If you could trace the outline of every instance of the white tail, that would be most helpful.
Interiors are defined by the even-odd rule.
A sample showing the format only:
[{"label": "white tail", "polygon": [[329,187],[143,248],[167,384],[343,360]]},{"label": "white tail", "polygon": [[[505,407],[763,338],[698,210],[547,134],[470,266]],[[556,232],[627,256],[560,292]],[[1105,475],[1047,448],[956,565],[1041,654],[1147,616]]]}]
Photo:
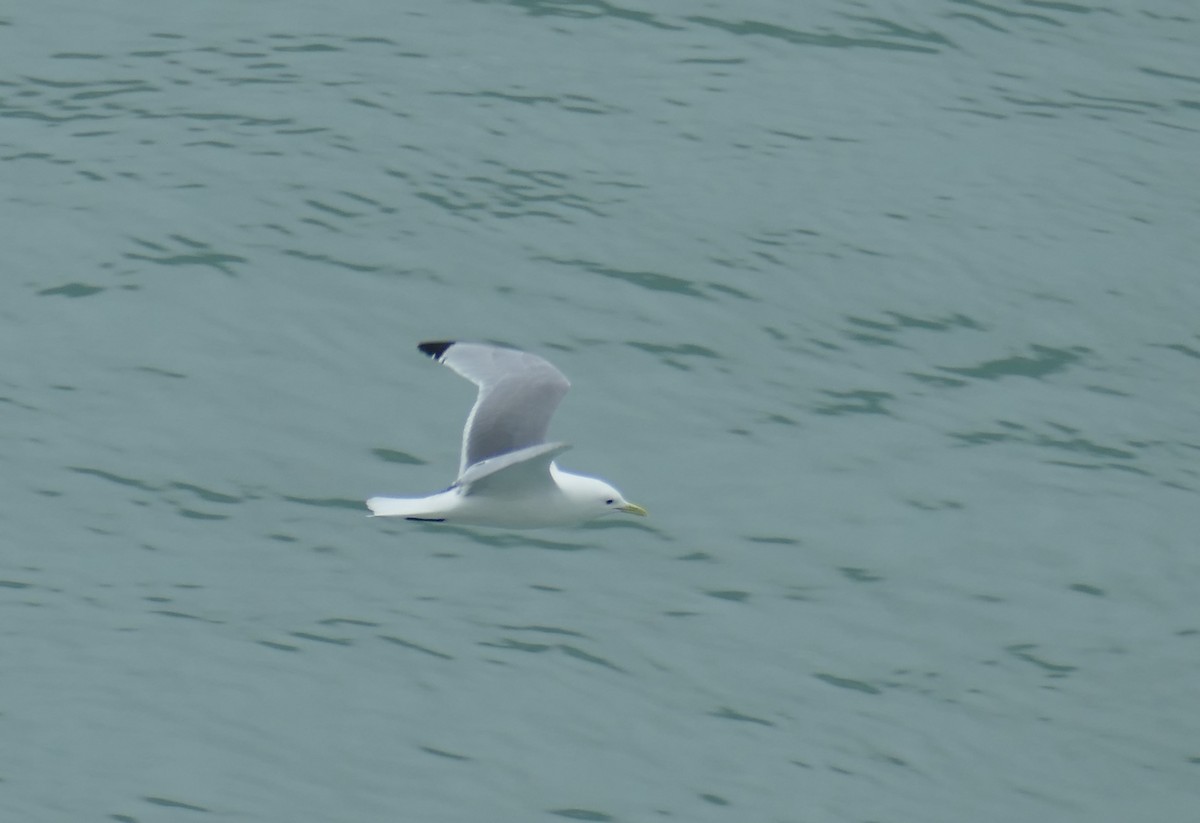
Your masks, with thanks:
[{"label": "white tail", "polygon": [[429,498],[401,498],[373,497],[366,501],[367,507],[371,510],[372,516],[404,516],[434,519],[439,517],[439,513],[436,511]]}]

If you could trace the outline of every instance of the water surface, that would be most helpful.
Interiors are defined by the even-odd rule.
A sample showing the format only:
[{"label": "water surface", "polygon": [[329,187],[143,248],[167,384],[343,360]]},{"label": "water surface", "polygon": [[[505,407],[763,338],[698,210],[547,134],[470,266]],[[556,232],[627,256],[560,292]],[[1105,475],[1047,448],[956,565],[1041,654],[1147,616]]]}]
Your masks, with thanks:
[{"label": "water surface", "polygon": [[[742,4],[559,2],[98,4],[59,0],[0,15],[0,222],[6,239],[0,305],[0,524],[0,809],[9,820],[242,821],[1111,821],[1185,819],[1200,803],[1197,439],[1200,76],[1197,17],[1188,5],[1155,0],[1132,8],[1037,2]],[[575,383],[552,432],[575,445],[562,464],[612,479],[653,517],[529,535],[367,520],[365,496],[429,492],[451,480],[472,387],[418,354],[416,341],[457,337],[505,342],[549,356]]]}]

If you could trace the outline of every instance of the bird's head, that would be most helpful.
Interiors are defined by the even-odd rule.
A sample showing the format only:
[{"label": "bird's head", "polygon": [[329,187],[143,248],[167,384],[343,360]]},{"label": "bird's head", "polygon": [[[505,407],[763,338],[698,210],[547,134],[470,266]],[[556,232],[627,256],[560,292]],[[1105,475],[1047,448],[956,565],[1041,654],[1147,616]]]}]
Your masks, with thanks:
[{"label": "bird's head", "polygon": [[614,513],[623,513],[646,517],[648,513],[643,507],[626,500],[618,490],[610,484],[600,479],[558,471],[556,471],[556,480],[563,491],[586,511],[590,519]]}]

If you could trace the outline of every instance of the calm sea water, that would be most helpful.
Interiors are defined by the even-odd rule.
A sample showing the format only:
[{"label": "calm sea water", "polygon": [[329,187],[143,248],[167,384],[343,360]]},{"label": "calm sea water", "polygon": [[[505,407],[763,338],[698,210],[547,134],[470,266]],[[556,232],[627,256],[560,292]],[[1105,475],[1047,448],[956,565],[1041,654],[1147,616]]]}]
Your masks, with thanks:
[{"label": "calm sea water", "polygon": [[[597,0],[110,3],[16,3],[0,13],[0,416],[0,818],[17,821],[736,821],[899,823],[1191,820],[1200,808],[1200,499],[1200,194],[1200,16],[1191,3],[1153,0],[1130,7],[1054,2],[607,3]],[[414,350],[428,337],[502,341],[547,355],[575,381],[552,432],[576,445],[563,466],[610,478],[652,518],[525,534],[367,520],[363,497],[430,492],[452,480],[471,387]]]}]

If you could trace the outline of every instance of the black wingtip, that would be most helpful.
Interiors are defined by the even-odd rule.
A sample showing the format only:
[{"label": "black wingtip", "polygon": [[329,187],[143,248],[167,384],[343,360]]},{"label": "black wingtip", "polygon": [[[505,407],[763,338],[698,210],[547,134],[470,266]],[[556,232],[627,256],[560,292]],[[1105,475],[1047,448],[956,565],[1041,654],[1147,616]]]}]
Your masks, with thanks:
[{"label": "black wingtip", "polygon": [[423,342],[417,345],[419,350],[434,359],[440,359],[449,347],[453,345],[455,341],[434,341],[432,342]]}]

